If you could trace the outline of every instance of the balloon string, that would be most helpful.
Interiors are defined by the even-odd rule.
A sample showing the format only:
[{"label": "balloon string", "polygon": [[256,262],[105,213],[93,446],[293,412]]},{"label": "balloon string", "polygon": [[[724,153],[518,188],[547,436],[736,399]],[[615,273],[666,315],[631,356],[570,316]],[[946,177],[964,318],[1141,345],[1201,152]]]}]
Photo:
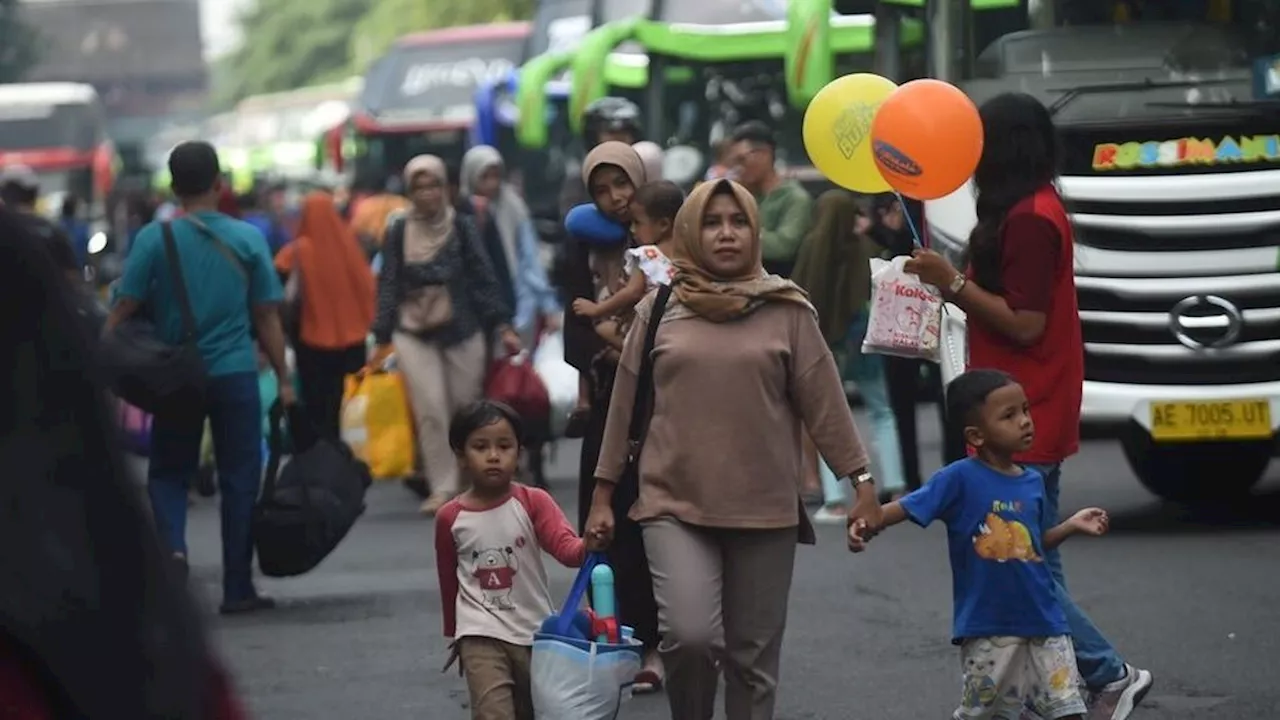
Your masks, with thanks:
[{"label": "balloon string", "polygon": [[905,200],[899,192],[895,191],[894,193],[898,200],[908,227],[912,235],[915,247],[920,248],[925,246],[905,203]]}]

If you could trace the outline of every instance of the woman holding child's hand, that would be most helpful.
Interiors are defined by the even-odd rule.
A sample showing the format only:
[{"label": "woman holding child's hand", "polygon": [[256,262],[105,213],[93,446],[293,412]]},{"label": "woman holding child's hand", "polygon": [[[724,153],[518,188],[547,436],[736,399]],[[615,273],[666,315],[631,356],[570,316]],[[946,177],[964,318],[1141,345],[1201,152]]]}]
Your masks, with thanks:
[{"label": "woman holding child's hand", "polygon": [[[804,292],[789,280],[764,273],[758,208],[749,191],[725,179],[702,184],[691,193],[675,217],[672,292],[658,323],[652,351],[652,412],[638,460],[638,498],[628,516],[641,524],[658,607],[672,720],[702,720],[713,716],[718,675],[724,669],[727,718],[772,719],[780,674],[780,659],[797,542],[813,543],[815,537],[797,492],[802,466],[801,428],[807,431],[837,477],[852,477],[858,499],[853,520],[878,526],[881,514],[865,451],[847,405],[837,367]],[[607,543],[615,528],[614,493],[628,465],[630,420],[638,392],[648,394],[638,381],[653,304],[652,295],[636,307],[615,380],[586,534],[589,543]]]}]

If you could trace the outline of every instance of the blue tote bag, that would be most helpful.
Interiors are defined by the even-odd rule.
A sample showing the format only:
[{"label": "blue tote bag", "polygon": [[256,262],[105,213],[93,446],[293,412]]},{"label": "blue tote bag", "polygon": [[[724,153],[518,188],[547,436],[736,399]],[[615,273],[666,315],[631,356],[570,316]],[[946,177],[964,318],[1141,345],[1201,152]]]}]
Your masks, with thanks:
[{"label": "blue tote bag", "polygon": [[642,665],[642,644],[626,637],[621,644],[598,643],[591,636],[589,622],[579,607],[586,593],[594,567],[603,562],[603,555],[592,553],[587,556],[559,613],[548,618],[535,636],[532,653],[531,680],[535,717],[541,720],[615,720],[623,701],[630,698],[632,684]]}]

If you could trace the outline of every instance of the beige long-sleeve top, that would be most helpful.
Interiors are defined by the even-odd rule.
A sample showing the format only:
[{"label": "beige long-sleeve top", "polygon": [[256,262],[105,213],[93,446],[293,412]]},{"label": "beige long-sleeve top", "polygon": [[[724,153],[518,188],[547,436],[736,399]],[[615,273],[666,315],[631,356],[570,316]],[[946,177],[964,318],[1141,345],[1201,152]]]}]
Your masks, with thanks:
[{"label": "beige long-sleeve top", "polygon": [[[868,457],[849,410],[837,367],[811,311],[797,303],[773,302],[736,321],[713,323],[694,316],[667,320],[659,326],[653,350],[654,409],[639,461],[639,498],[629,513],[638,522],[668,515],[694,526],[772,530],[799,524],[798,485],[802,470],[802,424],[838,478],[852,474],[868,466]],[[627,336],[615,381],[596,477],[616,482],[624,471],[628,449],[628,427],[633,408],[646,328],[642,312]]]}]

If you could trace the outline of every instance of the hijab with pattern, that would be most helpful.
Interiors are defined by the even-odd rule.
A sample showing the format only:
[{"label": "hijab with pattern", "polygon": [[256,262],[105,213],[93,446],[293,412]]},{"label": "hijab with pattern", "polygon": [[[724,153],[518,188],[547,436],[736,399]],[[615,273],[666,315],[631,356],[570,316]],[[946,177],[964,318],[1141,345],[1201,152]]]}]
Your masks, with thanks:
[{"label": "hijab with pattern", "polygon": [[[763,268],[758,206],[748,189],[728,179],[701,183],[689,194],[676,218],[674,232],[677,250],[674,262],[677,272],[672,283],[673,295],[680,302],[663,316],[665,321],[693,314],[711,322],[724,322],[744,317],[768,302],[793,302],[813,310],[804,291],[796,284],[779,276],[766,274]],[[753,255],[753,264],[741,277],[718,277],[709,270],[706,253],[701,240],[703,217],[713,197],[724,194],[733,198],[746,215],[751,229],[751,246],[747,251]]]},{"label": "hijab with pattern", "polygon": [[[405,222],[404,239],[405,258],[407,262],[429,262],[447,242],[452,235],[455,221],[455,211],[446,196],[436,213],[429,217],[422,214],[416,205],[412,206]],[[427,174],[437,179],[444,189],[448,184],[448,170],[443,160],[437,156],[425,154],[414,157],[406,164],[403,175],[407,187],[411,192],[414,179],[420,175]]]}]

